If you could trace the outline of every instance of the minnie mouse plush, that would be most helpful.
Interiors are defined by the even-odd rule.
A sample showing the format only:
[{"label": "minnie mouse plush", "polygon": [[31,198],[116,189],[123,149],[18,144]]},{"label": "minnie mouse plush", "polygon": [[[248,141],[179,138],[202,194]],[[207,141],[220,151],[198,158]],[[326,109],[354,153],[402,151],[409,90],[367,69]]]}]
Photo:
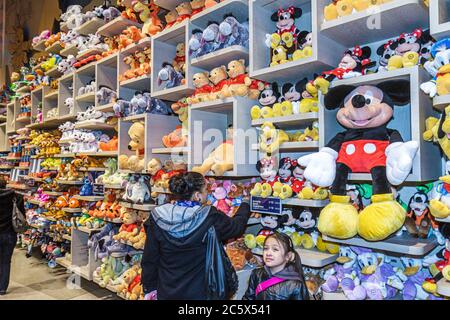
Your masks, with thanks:
[{"label": "minnie mouse plush", "polygon": [[[394,114],[394,105],[407,105],[410,99],[410,89],[409,80],[385,81],[377,85],[366,85],[357,87],[345,85],[332,88],[324,99],[324,106],[330,110],[339,108],[336,116],[337,120],[346,130],[338,134],[323,148],[319,152],[299,158],[299,164],[306,167],[304,175],[306,179],[321,187],[331,186],[331,203],[323,209],[319,218],[319,230],[326,235],[342,239],[353,237],[358,233],[364,238],[371,241],[382,240],[401,228],[405,220],[405,209],[394,200],[390,184],[397,185],[402,184],[410,172],[419,144],[415,141],[403,142],[400,132],[386,127]],[[350,197],[346,195],[346,186],[350,172],[372,173],[373,187],[372,203],[359,213],[350,202]]]},{"label": "minnie mouse plush", "polygon": [[367,46],[363,47],[356,46],[353,50],[347,50],[337,68],[329,71],[323,72],[321,77],[317,78],[314,82],[314,84],[323,94],[327,93],[329,87],[329,83],[335,79],[344,79],[351,78],[363,75],[366,73],[366,69],[373,67],[376,63],[370,60],[371,53],[371,49]]},{"label": "minnie mouse plush", "polygon": [[272,188],[275,183],[279,181],[278,172],[278,165],[277,160],[274,156],[269,158],[265,158],[258,161],[256,165],[256,169],[260,172],[260,176],[262,179],[262,183],[256,183],[254,187],[251,191],[251,195],[254,196],[269,197],[272,193]]}]

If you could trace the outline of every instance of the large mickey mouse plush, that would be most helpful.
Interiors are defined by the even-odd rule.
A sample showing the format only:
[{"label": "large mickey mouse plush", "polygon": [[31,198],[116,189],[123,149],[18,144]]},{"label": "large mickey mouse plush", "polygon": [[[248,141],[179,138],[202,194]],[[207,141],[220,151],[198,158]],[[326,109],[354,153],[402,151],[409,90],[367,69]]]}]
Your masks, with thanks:
[{"label": "large mickey mouse plush", "polygon": [[[402,184],[410,172],[419,144],[415,141],[403,142],[400,132],[386,127],[394,115],[394,105],[400,106],[408,104],[410,100],[410,86],[408,80],[395,80],[381,83],[377,85],[366,85],[358,87],[343,85],[332,88],[324,99],[324,106],[330,110],[339,108],[336,116],[337,120],[346,130],[338,134],[323,148],[318,152],[299,158],[299,164],[306,167],[304,177],[320,187],[331,186],[331,202],[322,210],[319,218],[318,227],[321,232],[329,236],[342,239],[351,238],[357,234],[370,241],[379,241],[389,236],[401,228],[405,220],[405,209],[394,198],[390,184],[397,185]],[[373,182],[373,190],[372,203],[360,212],[350,202],[350,198],[346,193],[346,186],[350,172],[371,173]]]}]

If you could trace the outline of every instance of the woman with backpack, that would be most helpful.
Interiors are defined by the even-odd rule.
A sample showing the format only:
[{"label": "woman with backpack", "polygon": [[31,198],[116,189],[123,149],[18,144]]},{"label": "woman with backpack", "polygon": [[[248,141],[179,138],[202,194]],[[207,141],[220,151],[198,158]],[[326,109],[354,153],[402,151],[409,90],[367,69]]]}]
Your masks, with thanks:
[{"label": "woman with backpack", "polygon": [[[154,209],[145,224],[147,237],[142,262],[142,283],[144,291],[148,300],[156,298],[160,300],[202,300],[211,299],[211,282],[206,280],[212,275],[206,271],[212,271],[211,264],[210,245],[216,238],[209,238],[213,230],[220,244],[228,240],[242,236],[246,229],[250,214],[249,205],[246,201],[242,203],[235,216],[231,218],[220,212],[213,206],[206,205],[207,194],[205,178],[200,174],[193,171],[170,178],[169,188],[176,200],[173,204],[165,204]],[[237,279],[235,275],[225,279],[218,279],[224,281],[225,286],[237,287]],[[221,261],[224,265],[231,266],[227,257]],[[233,275],[233,271],[223,273]]]},{"label": "woman with backpack", "polygon": [[9,285],[11,260],[15,246],[17,242],[17,234],[13,225],[14,201],[16,202],[17,207],[22,213],[25,212],[23,197],[15,193],[15,191],[10,189],[6,189],[6,181],[0,177],[0,296],[5,295]]}]

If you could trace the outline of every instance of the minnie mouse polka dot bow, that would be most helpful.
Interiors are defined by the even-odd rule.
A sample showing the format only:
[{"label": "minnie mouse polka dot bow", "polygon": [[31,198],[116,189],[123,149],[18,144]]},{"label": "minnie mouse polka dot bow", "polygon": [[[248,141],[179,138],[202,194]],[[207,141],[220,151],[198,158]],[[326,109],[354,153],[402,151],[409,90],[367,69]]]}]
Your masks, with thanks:
[{"label": "minnie mouse polka dot bow", "polygon": [[292,6],[286,9],[279,9],[278,12],[278,17],[279,17],[284,13],[288,13],[292,16],[293,16],[295,12],[295,8]]},{"label": "minnie mouse polka dot bow", "polygon": [[276,165],[275,160],[274,158],[266,158],[261,160],[260,159],[261,164],[265,167],[270,166],[274,166]]}]

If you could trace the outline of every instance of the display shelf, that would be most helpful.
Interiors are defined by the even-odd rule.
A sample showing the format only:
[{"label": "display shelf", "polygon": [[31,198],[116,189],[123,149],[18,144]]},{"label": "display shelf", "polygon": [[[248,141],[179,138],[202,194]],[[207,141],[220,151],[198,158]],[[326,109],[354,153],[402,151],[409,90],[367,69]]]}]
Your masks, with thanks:
[{"label": "display shelf", "polygon": [[450,297],[450,282],[444,278],[437,282],[437,292],[441,295],[445,296],[446,297]]},{"label": "display shelf", "polygon": [[84,233],[90,234],[98,232],[102,230],[102,228],[94,229],[90,229],[86,227],[82,226],[77,226],[79,227],[73,227],[72,230],[77,230]]},{"label": "display shelf", "polygon": [[153,192],[165,194],[171,194],[170,190],[164,189],[165,188],[152,187],[151,190]]},{"label": "display shelf", "polygon": [[[97,152],[85,152],[77,153],[78,156],[89,156],[106,157],[114,157],[118,156],[118,151],[99,151]],[[98,130],[102,130],[98,127],[97,128]]]},{"label": "display shelf", "polygon": [[[250,55],[251,55],[249,68],[251,77],[261,80],[269,82],[279,81],[283,82],[289,79],[299,79],[321,73],[326,70],[330,70],[337,66],[341,57],[340,54],[346,50],[345,46],[319,33],[320,24],[319,22],[322,15],[318,1],[297,1],[291,0],[287,1],[275,0],[255,0],[250,2]],[[275,23],[271,21],[271,15],[279,9],[288,7],[292,5],[301,8],[303,12],[301,19],[296,24],[300,30],[307,30],[312,32],[312,56],[271,67],[270,49],[265,44],[265,39],[267,34],[271,34],[277,30]]]},{"label": "display shelf", "polygon": [[21,123],[29,123],[31,122],[31,118],[30,116],[26,116],[24,117],[20,117],[16,118],[16,122]]},{"label": "display shelf", "polygon": [[132,209],[143,211],[151,211],[157,206],[154,204],[136,204],[123,201],[121,201],[120,204],[122,207]]},{"label": "display shelf", "polygon": [[151,76],[149,73],[148,75],[144,75],[140,77],[135,78],[120,82],[120,86],[139,91],[149,90],[151,85]]},{"label": "display shelf", "polygon": [[128,27],[131,26],[135,26],[140,29],[142,28],[142,25],[136,22],[126,19],[122,17],[119,17],[102,26],[97,30],[97,34],[107,37],[109,37],[114,36],[119,34]]},{"label": "display shelf", "polygon": [[72,265],[72,262],[70,260],[65,257],[59,257],[61,258],[56,258],[55,261],[57,264],[67,269],[70,269]]},{"label": "display shelf", "polygon": [[155,98],[162,100],[175,101],[177,101],[183,98],[192,95],[193,91],[195,90],[186,84],[173,88],[169,89],[159,90],[156,91],[152,90],[152,97]]},{"label": "display shelf", "polygon": [[330,293],[323,291],[322,292],[323,296],[323,300],[337,300],[341,301],[344,300],[348,300],[344,293],[342,292],[334,292]]},{"label": "display shelf", "polygon": [[95,101],[95,96],[96,98],[95,92],[91,92],[78,96],[76,96],[75,100],[78,102],[94,103]]},{"label": "display shelf", "polygon": [[205,29],[208,25],[210,21],[222,21],[225,14],[232,13],[236,18],[241,23],[248,20],[249,12],[248,6],[249,0],[225,0],[211,7],[206,9],[195,15],[191,17],[190,22],[200,28]]},{"label": "display shelf", "polygon": [[96,172],[103,172],[107,169],[106,168],[98,167],[91,167],[85,168],[87,167],[82,167],[78,169],[80,170],[79,171]]},{"label": "display shelf", "polygon": [[29,170],[30,169],[27,165],[26,167],[20,166],[16,166],[15,169],[22,170]]},{"label": "display shelf", "polygon": [[294,129],[298,129],[300,126],[311,123],[314,121],[318,120],[319,115],[318,112],[310,112],[306,113],[293,114],[289,116],[277,117],[261,119],[253,120],[252,122],[252,126],[260,126],[266,122],[270,122],[276,125],[281,129],[287,130]]},{"label": "display shelf", "polygon": [[91,34],[95,34],[99,28],[105,25],[105,21],[102,19],[94,17],[95,18],[91,19],[75,29],[80,35],[84,35],[87,36]]},{"label": "display shelf", "polygon": [[450,37],[450,14],[448,9],[449,3],[445,0],[429,0],[430,14],[430,34],[437,40],[439,40]]},{"label": "display shelf", "polygon": [[189,148],[187,147],[176,147],[172,148],[153,148],[152,151],[153,154],[186,154],[189,152]]},{"label": "display shelf", "polygon": [[62,212],[63,211],[67,213],[80,213],[82,212],[82,208],[62,208]]},{"label": "display shelf", "polygon": [[91,202],[102,200],[105,198],[102,196],[88,196],[74,195],[73,198],[79,200]]},{"label": "display shelf", "polygon": [[59,184],[68,185],[81,185],[84,183],[81,181],[75,181],[61,180],[57,180],[55,181]]},{"label": "display shelf", "polygon": [[46,51],[45,50],[45,44],[46,40],[42,40],[38,42],[37,43],[32,45],[33,50],[40,52]]},{"label": "display shelf", "polygon": [[[370,7],[366,10],[355,13],[329,21],[322,22],[320,30],[322,34],[350,48],[359,45],[376,42],[396,36],[406,32],[411,32],[417,28],[428,29],[429,21],[428,8],[424,5],[422,0],[396,0],[376,6]],[[322,13],[324,5],[331,3],[328,0],[320,0]],[[379,23],[378,27],[375,23]],[[374,18],[377,18],[376,22]]]},{"label": "display shelf", "polygon": [[14,169],[14,167],[12,166],[0,166],[0,169],[4,170],[9,169]]},{"label": "display shelf", "polygon": [[96,106],[93,108],[97,111],[108,112],[113,112],[114,110],[113,108],[115,104],[115,102],[107,104],[106,105]]},{"label": "display shelf", "polygon": [[165,9],[171,10],[176,9],[174,8],[185,1],[183,0],[154,0],[155,5]]},{"label": "display shelf", "polygon": [[115,286],[109,284],[105,286],[100,285],[101,283],[101,281],[95,278],[93,278],[93,282],[97,284],[100,287],[109,291],[113,293],[117,293],[117,290],[116,290]]},{"label": "display shelf", "polygon": [[[316,150],[319,148],[319,142],[317,141],[303,141],[301,142],[286,142],[280,145],[279,150],[280,153],[297,152],[302,152]],[[258,150],[260,149],[259,144],[253,144],[252,146],[252,150]]]},{"label": "display shelf", "polygon": [[84,121],[75,123],[75,128],[78,129],[97,130],[112,130],[114,129],[114,125],[111,125],[104,122],[96,122],[92,120],[88,120]]},{"label": "display shelf", "polygon": [[137,43],[134,43],[121,50],[120,53],[123,55],[134,54],[134,53],[143,49],[146,47],[152,46],[151,45],[151,37],[146,37],[142,39]]},{"label": "display shelf", "polygon": [[437,242],[435,238],[427,239],[420,239],[411,237],[406,232],[401,235],[392,237],[383,241],[374,242],[370,242],[358,237],[343,240],[341,239],[337,239],[324,235],[323,240],[331,242],[368,248],[389,252],[397,253],[414,256],[423,256],[429,252],[437,246]]},{"label": "display shelf", "polygon": [[63,154],[56,154],[51,157],[58,158],[73,158],[77,155],[74,153],[67,153]]},{"label": "display shelf", "polygon": [[70,271],[85,279],[89,281],[92,281],[92,277],[90,272],[89,271],[89,267],[88,265],[84,266],[76,266],[72,265],[70,268]]},{"label": "display shelf", "polygon": [[41,207],[45,206],[46,202],[44,202],[34,199],[27,199],[26,201],[32,204],[33,204],[37,205]]},{"label": "display shelf", "polygon": [[296,206],[302,207],[321,208],[325,207],[329,202],[329,200],[308,200],[296,198],[287,198],[289,199],[282,200],[283,205]]},{"label": "display shelf", "polygon": [[68,115],[59,116],[58,119],[59,121],[64,122],[68,121],[72,121],[76,120],[77,116],[75,115],[68,114]]},{"label": "display shelf", "polygon": [[60,52],[63,48],[60,41],[58,41],[53,44],[45,49],[46,52],[56,54],[60,54]]},{"label": "display shelf", "polygon": [[16,91],[17,94],[22,94],[20,95],[28,93],[31,91],[29,86],[23,86],[18,89]]},{"label": "display shelf", "polygon": [[57,66],[56,66],[51,69],[45,72],[45,75],[50,77],[55,78],[59,77],[61,75],[60,71],[59,71]]},{"label": "display shelf", "polygon": [[63,239],[68,241],[72,241],[72,237],[69,235],[66,234],[62,236]]},{"label": "display shelf", "polygon": [[122,224],[122,220],[120,218],[116,218],[112,219],[104,218],[103,220],[107,222],[118,224]]},{"label": "display shelf", "polygon": [[54,91],[50,91],[47,95],[44,96],[45,99],[48,99],[53,100],[58,99],[58,94],[59,96],[58,90],[52,90]]},{"label": "display shelf", "polygon": [[68,46],[61,50],[60,53],[61,56],[68,57],[69,55],[73,55],[75,58],[78,55],[79,51],[77,45],[70,45],[72,46]]},{"label": "display shelf", "polygon": [[[404,141],[412,140],[419,142],[419,149],[413,161],[412,171],[406,179],[406,182],[413,182],[422,183],[425,181],[434,181],[438,180],[442,173],[442,166],[441,155],[439,149],[431,143],[425,141],[422,136],[425,129],[425,121],[429,116],[439,117],[439,112],[433,108],[432,101],[427,95],[420,90],[420,84],[430,80],[430,75],[424,69],[418,66],[399,69],[386,72],[376,73],[353,78],[334,81],[331,83],[331,87],[342,85],[350,85],[354,86],[365,85],[375,85],[385,81],[396,80],[406,80],[410,81],[410,87],[411,99],[409,105],[394,108],[394,112],[393,119],[389,122],[388,127],[399,131]],[[343,131],[342,127],[336,120],[337,109],[333,110],[327,110],[323,105],[323,97],[319,92],[319,147],[322,148],[338,133]],[[372,181],[371,174],[357,173],[353,173],[349,175],[349,181]]]},{"label": "display shelf", "polygon": [[104,188],[107,189],[125,189],[125,187],[123,185],[119,184],[104,184]]},{"label": "display shelf", "polygon": [[0,123],[6,122],[7,118],[6,116],[0,115]]},{"label": "display shelf", "polygon": [[435,96],[433,99],[433,107],[437,109],[442,111],[446,107],[450,104],[450,95],[444,95],[442,96]]},{"label": "display shelf", "polygon": [[98,60],[97,65],[114,68],[116,68],[117,64],[117,60],[119,55],[119,52],[116,52],[114,53],[102,58],[103,59]]},{"label": "display shelf", "polygon": [[206,70],[211,70],[217,66],[226,65],[233,60],[237,60],[244,59],[248,65],[249,59],[249,53],[248,49],[242,46],[236,45],[230,47],[219,50],[215,52],[210,53],[197,58],[191,58],[191,64],[192,66]]},{"label": "display shelf", "polygon": [[60,196],[64,194],[63,192],[51,191],[43,191],[44,194],[51,196]]}]

